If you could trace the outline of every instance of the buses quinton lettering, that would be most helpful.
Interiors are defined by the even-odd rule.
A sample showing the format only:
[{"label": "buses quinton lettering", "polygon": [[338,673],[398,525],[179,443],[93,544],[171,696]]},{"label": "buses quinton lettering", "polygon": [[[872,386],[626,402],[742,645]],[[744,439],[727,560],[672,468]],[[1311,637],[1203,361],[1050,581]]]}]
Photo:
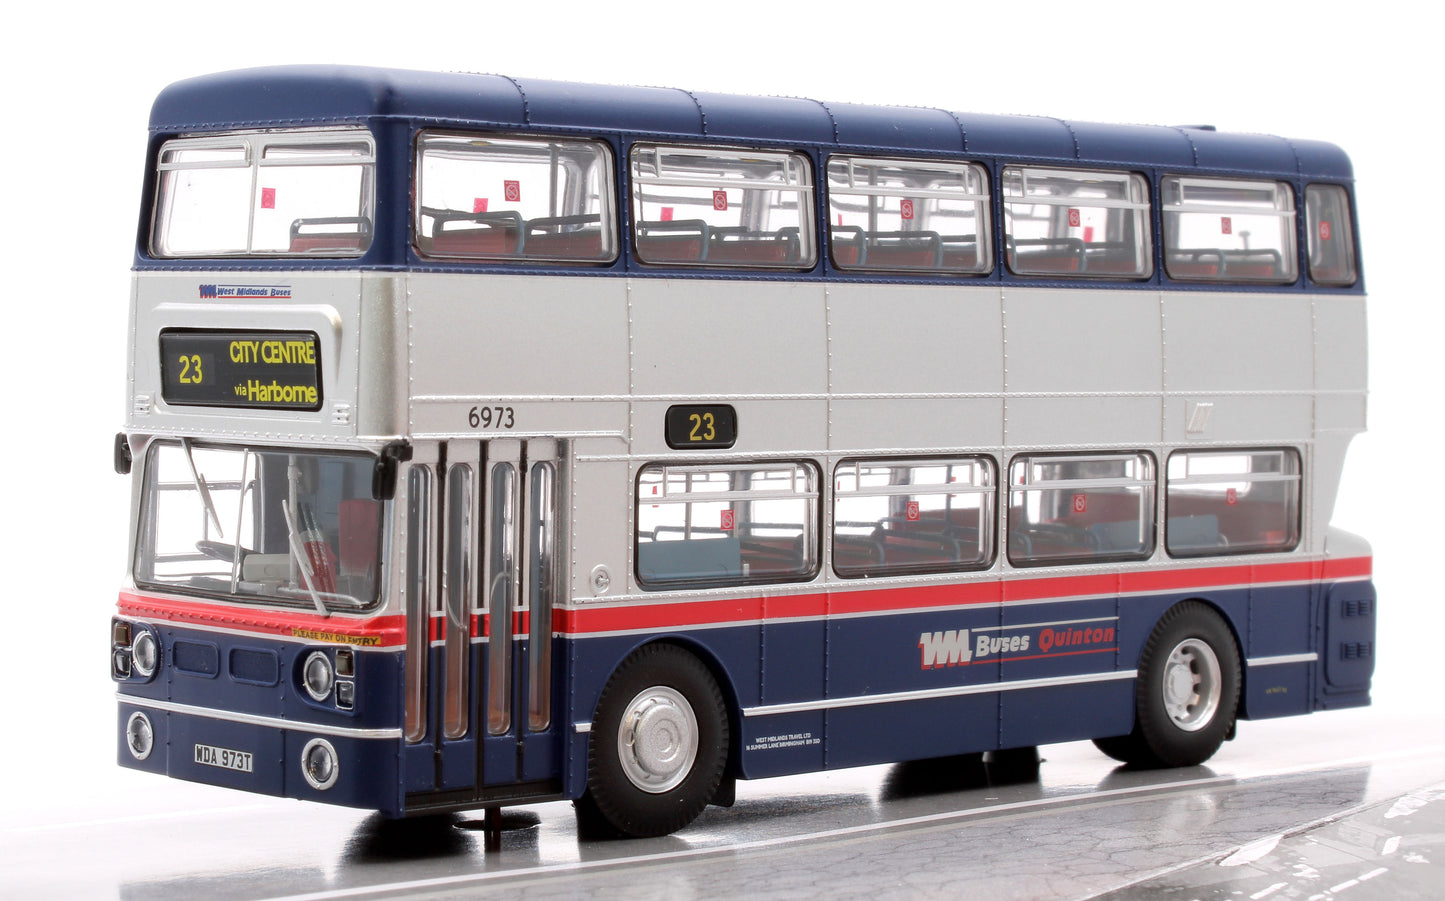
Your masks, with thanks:
[{"label": "buses quinton lettering", "polygon": [[979,660],[1017,656],[1032,651],[1031,657],[1057,656],[1072,653],[1086,653],[1113,650],[1116,646],[1114,625],[1083,625],[1033,626],[1007,634],[993,629],[971,631],[967,629],[921,633],[918,644],[923,669],[963,665]]}]

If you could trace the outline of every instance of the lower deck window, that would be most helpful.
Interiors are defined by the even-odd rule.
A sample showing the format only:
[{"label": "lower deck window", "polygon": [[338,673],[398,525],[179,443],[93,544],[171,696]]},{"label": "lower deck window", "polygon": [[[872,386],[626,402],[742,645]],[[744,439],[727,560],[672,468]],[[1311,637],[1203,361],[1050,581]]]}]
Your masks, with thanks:
[{"label": "lower deck window", "polygon": [[1175,453],[1168,460],[1166,498],[1166,548],[1171,556],[1196,556],[1290,550],[1298,544],[1301,485],[1299,459],[1295,450],[1239,450]]},{"label": "lower deck window", "polygon": [[1008,529],[1008,557],[1012,564],[1025,566],[1077,562],[1096,562],[1147,558],[1153,553],[1155,496],[1154,461],[1148,454],[1037,455],[1016,458],[1010,466]]},{"label": "lower deck window", "polygon": [[687,585],[721,585],[805,579],[817,571],[819,558],[816,525],[819,495],[817,470],[805,463],[762,463],[715,466],[652,465],[642,468],[637,481],[636,571],[639,584],[648,589]]},{"label": "lower deck window", "polygon": [[835,473],[833,564],[838,575],[850,577],[959,570],[986,567],[992,560],[994,509],[994,462],[986,457],[913,461],[849,461],[839,465]]}]

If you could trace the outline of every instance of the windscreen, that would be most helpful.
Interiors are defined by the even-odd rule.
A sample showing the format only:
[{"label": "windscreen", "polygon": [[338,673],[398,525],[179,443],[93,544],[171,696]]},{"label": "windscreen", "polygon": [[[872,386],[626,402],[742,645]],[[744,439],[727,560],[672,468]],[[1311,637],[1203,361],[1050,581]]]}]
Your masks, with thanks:
[{"label": "windscreen", "polygon": [[137,584],[251,600],[280,601],[326,611],[368,608],[378,597],[382,504],[371,496],[374,457],[360,454],[334,454],[165,442],[153,445],[147,454],[135,572]]}]

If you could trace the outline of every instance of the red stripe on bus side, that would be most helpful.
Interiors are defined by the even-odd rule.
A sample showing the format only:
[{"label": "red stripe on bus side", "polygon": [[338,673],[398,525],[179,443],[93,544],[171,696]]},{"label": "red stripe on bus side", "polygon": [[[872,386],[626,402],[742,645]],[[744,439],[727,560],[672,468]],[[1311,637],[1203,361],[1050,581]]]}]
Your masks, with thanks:
[{"label": "red stripe on bus side", "polygon": [[1233,565],[1135,572],[981,580],[959,584],[839,591],[768,597],[716,600],[663,601],[596,608],[568,608],[555,611],[557,631],[575,635],[800,619],[1011,602],[1125,594],[1176,593],[1202,589],[1285,583],[1306,583],[1371,576],[1371,557],[1333,560]]},{"label": "red stripe on bus side", "polygon": [[1372,576],[1372,557],[1328,559],[1323,562],[1323,578],[1327,580],[1354,578],[1368,578]]},{"label": "red stripe on bus side", "polygon": [[[1078,575],[1000,578],[945,585],[850,590],[712,600],[667,600],[602,607],[562,608],[554,610],[556,632],[572,635],[753,623],[1058,598],[1180,592],[1201,589],[1283,583],[1306,583],[1371,577],[1372,557]],[[337,640],[396,647],[405,645],[405,617],[396,614],[355,620],[286,611],[268,611],[199,602],[163,599],[122,591],[118,604],[119,615],[290,637],[337,636]],[[516,611],[513,620],[514,635],[526,635],[530,620],[525,611]],[[472,614],[472,635],[488,636],[489,617]],[[440,617],[431,622],[431,640],[442,639]]]}]

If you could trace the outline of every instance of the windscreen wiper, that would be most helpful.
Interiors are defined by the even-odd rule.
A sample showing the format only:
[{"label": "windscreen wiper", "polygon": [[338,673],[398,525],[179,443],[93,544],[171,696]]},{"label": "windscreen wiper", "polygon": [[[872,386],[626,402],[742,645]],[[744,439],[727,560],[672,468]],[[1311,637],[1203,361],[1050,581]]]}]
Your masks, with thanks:
[{"label": "windscreen wiper", "polygon": [[304,585],[311,597],[319,613],[323,616],[329,616],[330,611],[326,607],[314,585],[314,579],[308,557],[298,538],[298,531],[287,500],[283,499],[280,504],[287,529],[290,552],[298,567]]},{"label": "windscreen wiper", "polygon": [[224,539],[224,533],[211,497],[208,485],[195,464],[190,440],[183,438],[181,443],[187,459],[194,484],[203,503],[204,508],[216,530],[218,537]]},{"label": "windscreen wiper", "polygon": [[237,521],[236,525],[237,537],[235,544],[232,561],[231,585],[230,590],[233,595],[237,593],[240,580],[243,556],[240,539],[246,499],[246,482],[249,460],[251,454],[250,449],[243,451],[243,457],[238,501],[237,506]]}]

